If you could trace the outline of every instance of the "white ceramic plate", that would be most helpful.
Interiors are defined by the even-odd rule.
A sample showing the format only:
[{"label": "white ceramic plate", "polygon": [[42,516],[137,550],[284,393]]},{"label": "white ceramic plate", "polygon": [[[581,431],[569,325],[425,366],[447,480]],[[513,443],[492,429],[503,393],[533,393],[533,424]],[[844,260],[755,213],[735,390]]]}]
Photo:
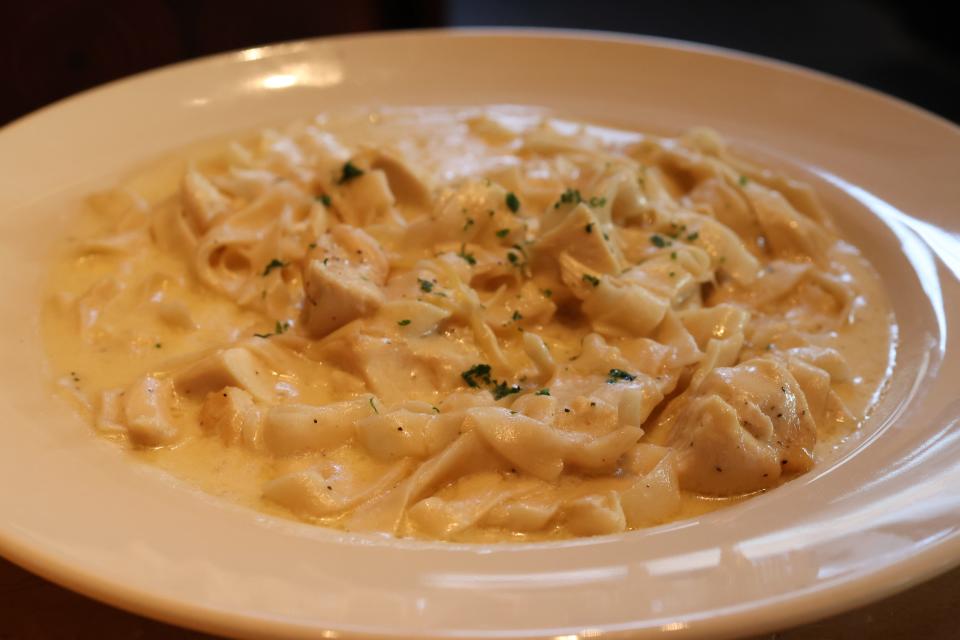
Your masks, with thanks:
[{"label": "white ceramic plate", "polygon": [[[657,40],[561,32],[476,31],[412,33],[341,38],[260,48],[175,66],[107,86],[42,110],[0,131],[0,346],[0,553],[45,577],[115,605],[176,623],[226,634],[277,638],[353,636],[458,637],[645,635],[670,630],[680,637],[751,633],[830,614],[905,587],[960,562],[960,346],[960,216],[960,129],[907,105],[822,75],[726,51]],[[843,228],[875,264],[890,288],[902,336],[892,386],[860,437],[834,461],[776,491],[714,514],[642,532],[565,543],[491,546],[446,545],[350,536],[257,514],[202,494],[136,462],[98,438],[50,393],[38,335],[39,284],[50,244],[78,196],[138,164],[193,141],[298,116],[358,105],[533,103],[585,120],[666,131],[708,123],[738,145],[815,182]]]}]

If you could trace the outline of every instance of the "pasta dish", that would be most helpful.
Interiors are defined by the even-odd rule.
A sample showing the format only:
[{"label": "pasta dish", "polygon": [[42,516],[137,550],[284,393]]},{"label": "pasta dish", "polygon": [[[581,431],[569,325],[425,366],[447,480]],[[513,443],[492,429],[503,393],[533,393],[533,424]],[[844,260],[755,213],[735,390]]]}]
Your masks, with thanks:
[{"label": "pasta dish", "polygon": [[91,198],[51,272],[43,330],[57,380],[98,432],[205,490],[257,508],[338,529],[458,541],[539,540],[617,533],[695,515],[770,489],[807,471],[862,422],[884,386],[895,326],[876,274],[856,249],[843,240],[810,186],[734,156],[716,133],[698,128],[674,139],[570,122],[530,108],[402,109],[319,117],[186,152]]}]

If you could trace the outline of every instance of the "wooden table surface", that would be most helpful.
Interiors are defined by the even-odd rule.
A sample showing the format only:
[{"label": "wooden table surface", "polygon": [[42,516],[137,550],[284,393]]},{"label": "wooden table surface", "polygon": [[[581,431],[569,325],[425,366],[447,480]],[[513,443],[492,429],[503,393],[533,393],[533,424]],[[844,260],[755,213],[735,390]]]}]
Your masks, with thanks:
[{"label": "wooden table surface", "polygon": [[[0,558],[0,640],[31,640],[36,639],[185,640],[208,639],[213,637],[160,623],[112,608],[64,589],[35,576]],[[846,639],[869,640],[902,640],[918,638],[925,640],[944,640],[960,637],[960,630],[955,613],[960,605],[960,568],[900,594],[850,612],[797,628],[759,636],[753,640],[836,640]]]}]

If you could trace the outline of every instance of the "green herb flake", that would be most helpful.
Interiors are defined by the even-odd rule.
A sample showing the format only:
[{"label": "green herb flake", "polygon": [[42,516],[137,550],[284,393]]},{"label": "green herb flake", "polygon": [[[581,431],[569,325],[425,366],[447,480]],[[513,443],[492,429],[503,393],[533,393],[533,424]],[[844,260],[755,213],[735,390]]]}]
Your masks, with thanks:
[{"label": "green herb flake", "polygon": [[636,376],[620,369],[614,368],[609,370],[607,382],[612,384],[622,380],[625,381],[634,381]]},{"label": "green herb flake", "polygon": [[475,365],[469,369],[461,373],[461,376],[468,386],[472,388],[480,387],[480,383],[492,384],[490,375],[491,371],[491,365],[482,363]]},{"label": "green herb flake", "polygon": [[318,246],[316,242],[312,242],[308,244],[308,249],[311,250],[315,249]]},{"label": "green herb flake", "polygon": [[510,263],[516,265],[518,261],[518,257],[517,254],[511,251],[507,253],[507,258]]},{"label": "green herb flake", "polygon": [[687,235],[687,240],[692,242],[697,240],[699,237],[699,232],[695,231]]},{"label": "green herb flake", "polygon": [[476,265],[477,262],[475,256],[471,253],[467,253],[465,250],[465,246],[461,245],[460,251],[457,255],[467,262],[470,266]]},{"label": "green herb flake", "polygon": [[497,230],[495,233],[496,236],[500,238],[504,238],[510,233],[510,229],[508,228],[502,228],[504,229]]},{"label": "green herb flake", "polygon": [[162,343],[158,342],[154,344],[154,348],[157,349],[161,349],[162,347]]},{"label": "green herb flake", "polygon": [[464,225],[463,230],[465,232],[473,225],[475,224],[475,220],[471,217],[467,217],[466,221]]},{"label": "green herb flake", "polygon": [[517,321],[521,320],[523,316],[522,315],[519,311],[515,310],[512,315],[512,319],[513,321]]},{"label": "green herb flake", "polygon": [[552,289],[547,288],[542,291],[543,295],[548,298],[551,298],[553,294]]},{"label": "green herb flake", "polygon": [[509,385],[505,382],[497,382],[493,387],[492,392],[494,396],[495,400],[499,400],[506,396],[519,393],[522,389],[517,385]]},{"label": "green herb flake", "polygon": [[676,251],[672,251],[670,255],[670,258],[673,260],[677,260],[678,256],[677,252]]},{"label": "green herb flake", "polygon": [[659,248],[663,248],[668,245],[668,241],[658,234],[655,234],[650,237],[650,243]]},{"label": "green herb flake", "polygon": [[517,213],[519,210],[521,205],[519,200],[516,195],[512,192],[508,192],[505,198],[505,202],[507,206],[513,213]]},{"label": "green herb flake", "polygon": [[536,392],[535,395],[542,396],[551,396],[549,388],[543,388]]},{"label": "green herb flake", "polygon": [[429,293],[433,290],[434,283],[427,280],[418,278],[418,281],[421,291]]},{"label": "green herb flake", "polygon": [[354,179],[363,175],[364,171],[353,164],[352,162],[348,161],[342,166],[341,175],[337,182],[339,184],[344,184]]},{"label": "green herb flake", "polygon": [[374,412],[379,415],[379,411],[376,406],[374,402],[374,398],[372,397],[370,398],[369,399],[369,403]]},{"label": "green herb flake", "polygon": [[411,324],[411,320],[409,319],[402,319],[396,323],[400,326],[407,326]]},{"label": "green herb flake", "polygon": [[326,194],[322,194],[315,197],[315,200],[319,201],[326,207],[331,206],[332,202],[331,197]]},{"label": "green herb flake", "polygon": [[262,276],[265,277],[274,269],[286,267],[288,264],[276,258],[274,258],[267,264],[262,273]]},{"label": "green herb flake", "polygon": [[583,274],[582,278],[584,282],[588,283],[595,287],[599,286],[600,282],[599,278],[595,276],[588,274]]},{"label": "green herb flake", "polygon": [[738,181],[740,186],[743,187],[747,185],[748,181],[749,181],[747,177],[741,174]]},{"label": "green herb flake", "polygon": [[591,234],[593,229],[594,223],[589,223],[584,228],[587,234]]},{"label": "green herb flake", "polygon": [[562,205],[567,204],[571,204],[576,205],[583,201],[579,190],[568,188],[560,197],[560,199],[554,204],[554,208],[557,209]]},{"label": "green herb flake", "polygon": [[595,196],[590,198],[589,202],[589,206],[593,208],[597,208],[602,207],[606,204],[606,197],[601,197]]}]

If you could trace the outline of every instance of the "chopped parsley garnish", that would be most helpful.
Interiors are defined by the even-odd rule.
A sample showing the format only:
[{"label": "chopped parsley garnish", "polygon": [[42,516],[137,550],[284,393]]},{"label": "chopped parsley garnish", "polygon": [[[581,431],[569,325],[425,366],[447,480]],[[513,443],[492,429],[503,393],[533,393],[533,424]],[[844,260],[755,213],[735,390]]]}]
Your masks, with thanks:
[{"label": "chopped parsley garnish", "polygon": [[518,263],[518,258],[517,254],[511,251],[507,253],[507,257],[509,262],[514,265]]},{"label": "chopped parsley garnish", "polygon": [[252,334],[256,337],[263,338],[269,338],[275,335],[281,335],[289,329],[291,325],[289,321],[284,322],[276,321],[275,324],[274,332],[270,333],[256,333]]},{"label": "chopped parsley garnish", "polygon": [[685,224],[678,225],[675,221],[670,223],[671,229],[670,233],[665,234],[669,237],[673,239],[677,239],[687,228]]},{"label": "chopped parsley garnish", "polygon": [[434,283],[428,280],[418,278],[418,282],[421,290],[427,293],[431,292],[434,286]]},{"label": "chopped parsley garnish", "polygon": [[156,342],[158,343],[155,343],[154,348],[159,349],[163,348],[162,347],[162,345],[160,342]]},{"label": "chopped parsley garnish", "polygon": [[409,319],[401,319],[403,320],[399,320],[397,324],[400,326],[406,326],[411,324],[411,320]]},{"label": "chopped parsley garnish", "polygon": [[669,277],[673,278],[677,274],[673,271],[670,271],[669,273]]},{"label": "chopped parsley garnish", "polygon": [[547,288],[542,291],[543,295],[548,298],[552,298],[553,293],[551,289]]},{"label": "chopped parsley garnish", "polygon": [[268,263],[262,273],[262,276],[266,276],[275,269],[280,268],[287,266],[288,264],[276,258],[274,258]]},{"label": "chopped parsley garnish", "polygon": [[558,208],[563,204],[578,204],[583,201],[579,190],[568,188],[561,196],[559,201],[554,204],[554,209]]},{"label": "chopped parsley garnish", "polygon": [[748,179],[746,176],[742,175],[739,178],[739,184],[740,186],[744,186],[748,183]]},{"label": "chopped parsley garnish", "polygon": [[543,388],[536,392],[535,395],[542,396],[551,396],[549,388]]},{"label": "chopped parsley garnish", "polygon": [[606,203],[606,197],[601,197],[595,196],[590,198],[589,202],[589,206],[595,208],[599,207],[603,207]]},{"label": "chopped parsley garnish", "polygon": [[607,382],[612,384],[622,380],[627,381],[631,381],[635,380],[635,375],[629,373],[617,368],[613,368],[609,370]]},{"label": "chopped parsley garnish", "polygon": [[659,248],[664,248],[662,247],[668,246],[668,241],[658,234],[655,234],[650,237],[650,243]]},{"label": "chopped parsley garnish", "polygon": [[521,207],[520,202],[516,195],[512,192],[508,192],[505,198],[505,202],[507,206],[513,213],[517,213]]},{"label": "chopped parsley garnish", "polygon": [[363,170],[355,166],[352,162],[348,161],[342,166],[341,175],[337,182],[339,184],[344,184],[364,174]]},{"label": "chopped parsley garnish", "polygon": [[512,315],[512,319],[513,321],[517,321],[521,320],[523,316],[522,315],[519,311],[515,310]]},{"label": "chopped parsley garnish", "polygon": [[497,230],[495,233],[496,236],[500,238],[504,238],[510,233],[510,229],[508,228],[502,228],[504,229]]},{"label": "chopped parsley garnish", "polygon": [[465,253],[465,246],[461,244],[461,250],[457,255],[467,262],[470,266],[476,265],[476,260],[475,256],[471,253]]},{"label": "chopped parsley garnish", "polygon": [[600,282],[599,278],[595,276],[588,274],[583,274],[582,278],[584,282],[588,283],[595,287],[599,286]]},{"label": "chopped parsley garnish", "polygon": [[326,194],[320,194],[322,195],[316,196],[315,200],[321,202],[325,207],[329,207],[332,202],[330,196]]},{"label": "chopped parsley garnish", "polygon": [[672,251],[670,255],[670,258],[673,260],[677,260],[678,255],[676,251]]},{"label": "chopped parsley garnish", "polygon": [[475,220],[471,217],[467,217],[466,221],[464,225],[463,230],[465,233],[474,223],[475,225]]},{"label": "chopped parsley garnish", "polygon": [[476,388],[480,386],[480,383],[491,384],[491,376],[490,378],[491,366],[488,364],[478,364],[461,373],[461,376],[470,388]]},{"label": "chopped parsley garnish", "polygon": [[491,378],[491,365],[480,363],[461,373],[461,376],[468,386],[472,388],[478,388],[482,386],[488,386],[493,394],[495,399],[498,400],[508,395],[519,393],[521,389],[518,385],[513,385]]},{"label": "chopped parsley garnish", "polygon": [[594,223],[590,223],[586,225],[584,229],[585,229],[586,233],[591,234],[593,229]]},{"label": "chopped parsley garnish", "polygon": [[693,232],[687,235],[687,240],[692,242],[693,241],[697,240],[700,234],[696,231]]},{"label": "chopped parsley garnish", "polygon": [[317,243],[316,242],[312,242],[308,244],[308,249],[311,250],[315,249],[317,247]]},{"label": "chopped parsley garnish", "polygon": [[379,415],[379,411],[376,406],[374,402],[374,398],[372,397],[370,398],[369,399],[369,403],[374,412]]},{"label": "chopped parsley garnish", "polygon": [[518,385],[509,385],[505,382],[497,382],[493,387],[492,392],[496,401],[510,395],[519,393],[521,389]]}]

